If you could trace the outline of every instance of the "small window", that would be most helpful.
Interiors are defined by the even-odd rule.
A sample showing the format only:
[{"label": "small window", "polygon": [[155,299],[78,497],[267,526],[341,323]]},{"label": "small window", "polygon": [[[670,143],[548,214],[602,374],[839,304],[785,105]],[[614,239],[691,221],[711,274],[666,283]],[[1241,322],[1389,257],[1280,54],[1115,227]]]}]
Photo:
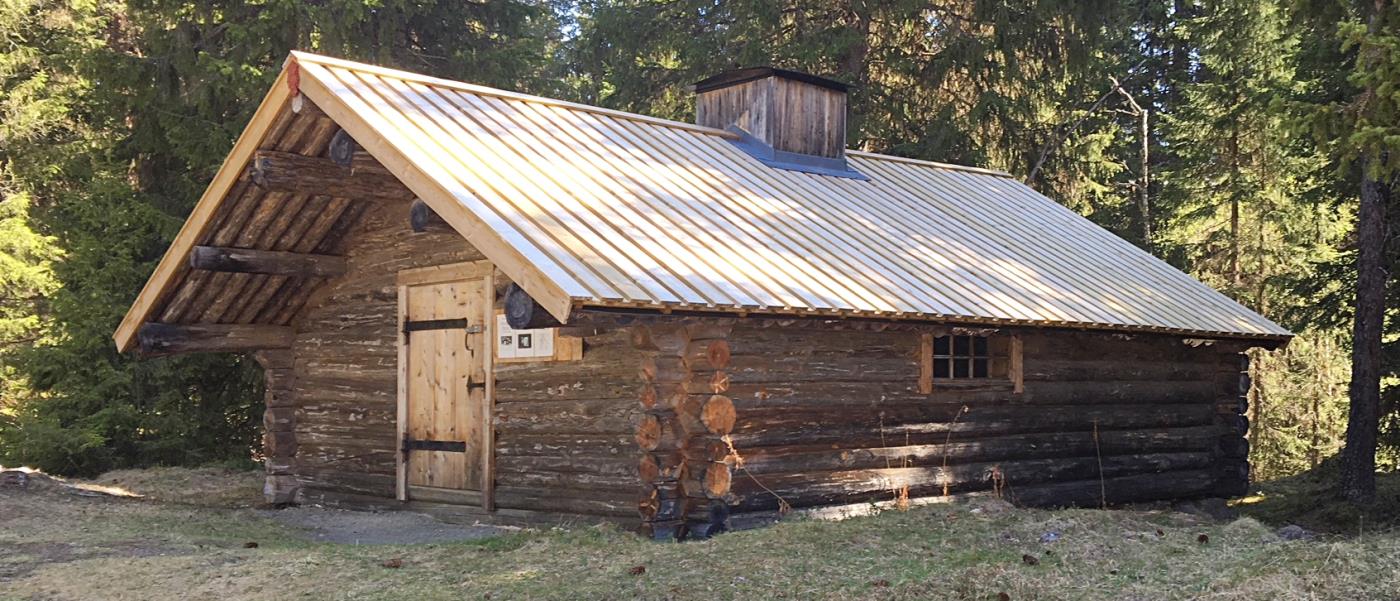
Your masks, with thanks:
[{"label": "small window", "polygon": [[920,389],[924,394],[931,393],[939,381],[955,387],[973,385],[979,383],[1011,383],[1017,393],[1021,390],[1020,369],[1020,337],[1003,335],[978,335],[958,334],[942,335],[924,334],[922,338]]},{"label": "small window", "polygon": [[934,338],[933,369],[933,378],[938,379],[946,379],[989,378],[989,368],[988,341],[986,337],[965,335],[953,335]]}]

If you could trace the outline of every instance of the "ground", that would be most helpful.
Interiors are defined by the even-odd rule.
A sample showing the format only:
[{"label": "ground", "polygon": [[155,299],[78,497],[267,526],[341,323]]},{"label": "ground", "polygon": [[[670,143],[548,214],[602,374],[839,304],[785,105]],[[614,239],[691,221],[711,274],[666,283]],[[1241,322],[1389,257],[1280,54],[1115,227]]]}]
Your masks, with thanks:
[{"label": "ground", "polygon": [[[137,599],[611,599],[1255,599],[1400,599],[1400,533],[1382,522],[1346,535],[1320,533],[1303,540],[1282,540],[1278,526],[1247,517],[1223,520],[1164,508],[1104,511],[1015,509],[996,501],[924,506],[838,522],[795,521],[693,543],[652,543],[611,527],[581,526],[548,530],[502,530],[445,525],[417,515],[343,512],[309,508],[276,511],[258,507],[259,473],[168,468],[114,473],[76,488],[34,477],[26,487],[0,482],[0,600]],[[1271,519],[1285,510],[1279,492],[1267,492],[1238,506]]]}]

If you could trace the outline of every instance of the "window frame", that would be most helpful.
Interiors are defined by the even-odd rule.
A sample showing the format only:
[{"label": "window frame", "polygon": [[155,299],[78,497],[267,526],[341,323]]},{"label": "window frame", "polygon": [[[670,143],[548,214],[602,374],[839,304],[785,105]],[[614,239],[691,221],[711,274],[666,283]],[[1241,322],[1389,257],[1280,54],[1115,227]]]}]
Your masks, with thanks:
[{"label": "window frame", "polygon": [[[921,335],[919,389],[922,394],[932,394],[935,389],[1002,388],[1009,386],[1014,393],[1021,393],[1024,389],[1022,361],[1022,342],[1019,334],[1009,334],[997,332],[973,332],[953,330],[949,331],[926,332]],[[985,376],[976,376],[979,360],[984,362]],[[960,362],[966,366],[964,375],[957,375]],[[938,362],[946,362],[946,369],[939,370]],[[960,350],[959,338],[967,341]],[[946,339],[946,349],[940,343],[940,339]],[[979,340],[986,340],[980,345]]]}]

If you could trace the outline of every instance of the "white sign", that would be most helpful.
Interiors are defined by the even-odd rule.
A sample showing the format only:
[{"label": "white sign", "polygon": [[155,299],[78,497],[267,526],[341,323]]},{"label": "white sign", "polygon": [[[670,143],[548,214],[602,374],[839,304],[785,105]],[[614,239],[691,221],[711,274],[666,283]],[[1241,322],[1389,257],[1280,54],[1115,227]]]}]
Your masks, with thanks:
[{"label": "white sign", "polygon": [[497,357],[504,359],[521,358],[551,358],[554,354],[554,342],[555,330],[551,328],[519,330],[514,329],[509,326],[504,315],[497,315],[496,334],[496,347]]}]

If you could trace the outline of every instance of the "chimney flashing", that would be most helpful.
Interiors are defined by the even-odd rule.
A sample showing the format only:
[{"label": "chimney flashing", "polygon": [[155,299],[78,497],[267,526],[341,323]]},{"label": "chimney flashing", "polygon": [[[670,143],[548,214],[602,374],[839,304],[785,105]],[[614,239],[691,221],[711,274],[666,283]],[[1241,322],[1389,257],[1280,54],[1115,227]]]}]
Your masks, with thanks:
[{"label": "chimney flashing", "polygon": [[869,181],[869,177],[851,167],[844,158],[831,158],[780,150],[776,149],[738,126],[730,126],[725,129],[738,135],[740,139],[730,141],[739,149],[768,167],[812,174],[853,179],[861,181]]}]

